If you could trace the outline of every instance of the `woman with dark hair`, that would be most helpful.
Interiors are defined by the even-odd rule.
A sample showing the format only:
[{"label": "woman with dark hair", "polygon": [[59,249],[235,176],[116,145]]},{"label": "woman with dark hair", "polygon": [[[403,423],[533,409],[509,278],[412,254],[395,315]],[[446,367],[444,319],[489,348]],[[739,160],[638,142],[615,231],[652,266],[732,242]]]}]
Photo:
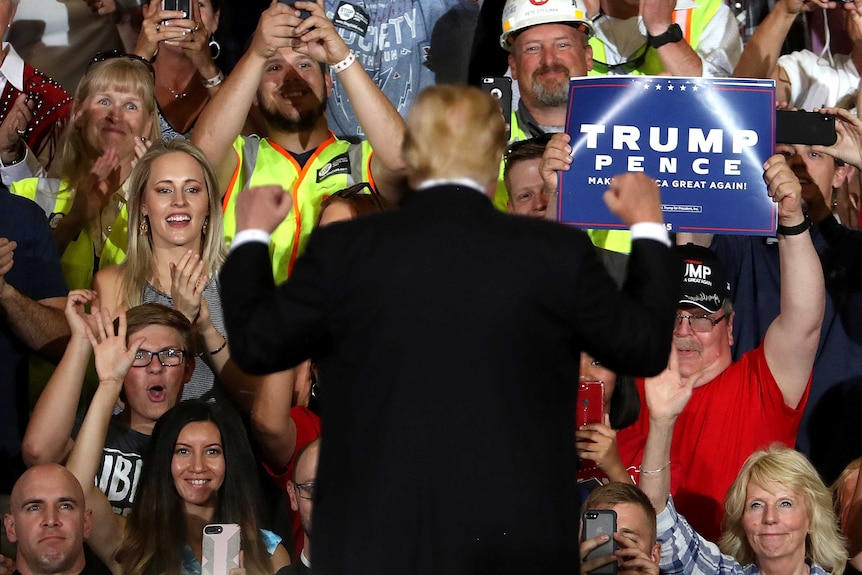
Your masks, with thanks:
[{"label": "woman with dark hair", "polygon": [[162,0],[153,0],[144,6],[144,18],[135,50],[136,54],[152,61],[155,72],[155,81],[159,126],[163,139],[189,138],[195,122],[212,95],[216,93],[225,76],[214,61],[220,54],[220,47],[214,36],[219,24],[221,0],[190,0],[191,14],[173,10],[164,10]]},{"label": "woman with dark hair", "polygon": [[[93,510],[93,529],[87,542],[115,575],[161,575],[165,573],[200,575],[203,527],[211,523],[235,523],[240,525],[244,568],[249,575],[270,575],[291,561],[275,534],[260,530],[260,503],[253,454],[239,416],[227,406],[199,401],[182,402],[164,414],[155,425],[146,456],[135,505],[128,519],[114,514],[106,498],[93,482],[110,416],[123,380],[117,375],[135,362],[146,339],[132,336],[126,344],[126,321],[124,312],[119,316],[115,333],[107,313],[97,316],[99,342],[92,332],[88,334],[96,354],[96,365],[100,381],[67,464],[84,488],[87,508]],[[149,359],[163,361],[160,354]]]},{"label": "woman with dark hair", "polygon": [[640,402],[634,378],[630,376],[619,375],[604,367],[586,352],[582,352],[580,367],[580,382],[599,382],[603,387],[604,403],[603,407],[604,419],[603,423],[589,423],[576,430],[576,446],[580,462],[578,477],[579,481],[592,480],[633,483],[630,471],[623,465],[618,452],[616,440],[616,432],[636,422],[640,409]]}]

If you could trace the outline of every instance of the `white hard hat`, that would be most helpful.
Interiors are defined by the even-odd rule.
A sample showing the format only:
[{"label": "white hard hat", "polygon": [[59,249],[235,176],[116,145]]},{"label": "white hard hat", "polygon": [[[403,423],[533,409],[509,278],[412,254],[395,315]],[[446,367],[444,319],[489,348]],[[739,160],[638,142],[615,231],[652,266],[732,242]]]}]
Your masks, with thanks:
[{"label": "white hard hat", "polygon": [[589,37],[593,35],[593,28],[582,0],[507,0],[502,14],[502,26],[503,32],[500,38],[501,46],[508,51],[512,50],[509,41],[511,35],[532,26],[543,24],[558,23],[573,25]]}]

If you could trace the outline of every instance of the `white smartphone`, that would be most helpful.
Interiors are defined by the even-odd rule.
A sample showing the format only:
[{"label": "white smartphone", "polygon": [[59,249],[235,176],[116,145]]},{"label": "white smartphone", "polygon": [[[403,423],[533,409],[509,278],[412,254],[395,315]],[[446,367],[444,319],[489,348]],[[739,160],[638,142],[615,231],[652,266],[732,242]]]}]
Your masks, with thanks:
[{"label": "white smartphone", "polygon": [[205,526],[203,531],[202,568],[202,575],[228,575],[231,570],[239,567],[241,542],[240,531],[240,526],[236,524],[211,524]]}]

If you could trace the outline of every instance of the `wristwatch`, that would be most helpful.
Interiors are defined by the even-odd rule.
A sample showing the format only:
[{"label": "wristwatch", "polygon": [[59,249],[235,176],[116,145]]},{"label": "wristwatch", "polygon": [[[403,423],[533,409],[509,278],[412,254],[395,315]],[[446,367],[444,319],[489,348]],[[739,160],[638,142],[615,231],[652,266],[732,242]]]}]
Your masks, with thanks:
[{"label": "wristwatch", "polygon": [[683,40],[683,34],[682,30],[678,24],[672,23],[665,32],[657,36],[648,35],[648,43],[652,48],[656,49],[668,43],[675,43]]}]

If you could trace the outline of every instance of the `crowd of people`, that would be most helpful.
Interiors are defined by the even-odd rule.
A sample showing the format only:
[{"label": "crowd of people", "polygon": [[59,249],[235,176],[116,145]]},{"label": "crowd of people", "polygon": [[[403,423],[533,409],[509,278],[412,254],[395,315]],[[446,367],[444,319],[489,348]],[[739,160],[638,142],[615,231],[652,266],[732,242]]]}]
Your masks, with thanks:
[{"label": "crowd of people", "polygon": [[[8,40],[0,52],[0,492],[6,538],[0,547],[0,574],[213,575],[206,525],[237,524],[241,554],[230,575],[311,573],[325,574],[714,573],[840,575],[862,569],[862,444],[854,427],[862,408],[862,238],[859,229],[862,120],[857,118],[862,60],[862,1],[779,0],[743,44],[736,8],[720,0],[506,0],[269,2],[228,66],[231,3],[201,0],[171,11],[161,1],[69,0],[68,43],[79,43],[56,81],[30,64],[61,59],[47,28],[34,39],[32,6],[0,0],[0,20],[14,43],[44,42],[44,52],[16,51]],[[819,108],[835,117],[837,141],[829,146],[779,142],[763,164],[764,187],[778,215],[774,237],[667,233],[657,181],[644,172],[616,173],[603,201],[628,230],[578,229],[556,223],[560,174],[572,169],[572,139],[565,131],[571,77],[621,75],[772,78],[779,108]],[[831,61],[809,51],[781,53],[798,15],[816,9],[840,11],[853,49]],[[493,36],[496,55],[470,61],[470,74],[507,68],[514,94],[509,118],[486,92],[466,84],[470,42],[478,18],[476,41]],[[576,422],[580,386],[601,389],[597,419]],[[614,516],[611,532],[589,532],[582,511]]]}]

